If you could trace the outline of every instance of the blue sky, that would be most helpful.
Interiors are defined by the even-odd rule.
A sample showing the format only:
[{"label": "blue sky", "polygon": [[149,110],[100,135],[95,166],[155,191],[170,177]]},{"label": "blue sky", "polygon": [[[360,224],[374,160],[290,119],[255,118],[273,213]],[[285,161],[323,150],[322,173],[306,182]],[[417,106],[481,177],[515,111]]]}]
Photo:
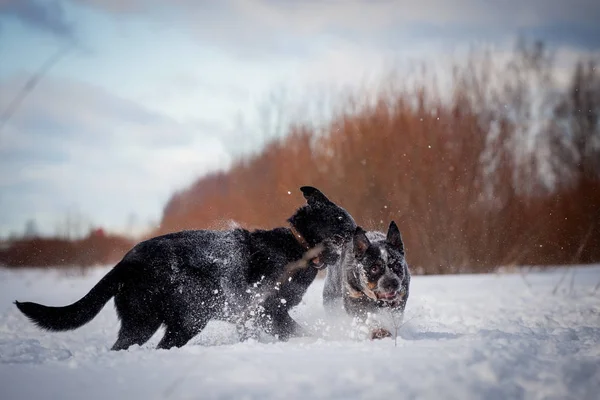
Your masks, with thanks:
[{"label": "blue sky", "polygon": [[164,205],[174,190],[182,189],[206,172],[227,167],[237,155],[255,149],[274,133],[260,128],[264,109],[275,115],[290,113],[324,88],[358,85],[373,79],[392,65],[402,65],[407,60],[445,57],[472,44],[510,45],[518,34],[543,39],[560,49],[558,62],[567,65],[576,55],[600,50],[600,8],[596,1],[438,0],[405,1],[279,0],[171,0],[0,0],[0,113],[15,98],[27,80],[55,53],[66,46],[69,50],[29,94],[0,133],[0,236],[22,232],[28,219],[34,218],[41,233],[53,234],[69,213],[78,213],[97,226],[121,232],[133,225],[138,231],[159,220]]}]

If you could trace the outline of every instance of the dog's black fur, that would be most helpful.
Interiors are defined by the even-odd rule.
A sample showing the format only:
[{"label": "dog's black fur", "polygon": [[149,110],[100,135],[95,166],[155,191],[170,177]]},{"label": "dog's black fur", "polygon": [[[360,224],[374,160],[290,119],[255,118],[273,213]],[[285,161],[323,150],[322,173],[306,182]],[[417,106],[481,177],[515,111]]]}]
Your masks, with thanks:
[{"label": "dog's black fur", "polygon": [[[349,213],[332,202],[316,188],[305,186],[300,189],[308,202],[287,219],[292,228],[250,231],[243,229],[224,231],[196,230],[173,233],[153,238],[138,244],[79,301],[65,307],[51,307],[29,302],[14,302],[20,311],[41,328],[52,331],[62,331],[75,329],[91,321],[113,296],[121,327],[113,350],[126,349],[134,344],[143,345],[164,323],[166,331],[157,348],[181,347],[202,330],[212,318],[238,323],[238,328],[243,332],[245,322],[240,317],[259,289],[268,295],[261,297],[261,307],[266,317],[260,319],[259,326],[282,340],[304,334],[301,326],[289,316],[288,311],[300,302],[308,287],[316,277],[318,267],[325,267],[338,262],[343,242],[350,241],[356,225]],[[287,269],[290,264],[302,259],[306,251],[317,247],[323,250],[305,268]],[[278,285],[278,290],[264,291],[277,282],[279,277],[291,271],[291,275]]]},{"label": "dog's black fur", "polygon": [[340,307],[340,301],[349,315],[365,319],[368,313],[375,313],[383,308],[387,308],[396,313],[402,318],[409,295],[410,273],[405,257],[404,245],[397,225],[392,221],[389,226],[387,235],[377,231],[365,232],[361,227],[357,227],[352,241],[352,245],[345,248],[340,262],[328,268],[323,293],[323,300],[326,310],[331,313],[336,312]]}]

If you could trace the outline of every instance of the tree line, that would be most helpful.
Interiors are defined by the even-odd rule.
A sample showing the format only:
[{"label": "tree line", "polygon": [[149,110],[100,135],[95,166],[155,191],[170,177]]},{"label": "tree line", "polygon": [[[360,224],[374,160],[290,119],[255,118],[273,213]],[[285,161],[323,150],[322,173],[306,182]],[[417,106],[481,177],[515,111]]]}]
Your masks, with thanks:
[{"label": "tree line", "polygon": [[383,80],[376,95],[363,90],[340,97],[331,119],[322,127],[305,120],[290,124],[286,135],[273,139],[258,153],[238,159],[229,170],[201,177],[186,189],[174,194],[165,207],[160,227],[154,234],[193,228],[224,228],[230,219],[247,228],[269,228],[283,225],[293,210],[303,203],[297,187],[308,184],[322,188],[329,197],[346,208],[365,229],[385,230],[391,219],[397,221],[406,244],[408,261],[417,273],[485,272],[506,265],[549,265],[600,262],[600,130],[597,117],[600,110],[600,76],[591,56],[574,64],[568,85],[560,85],[551,51],[539,42],[519,41],[510,57],[502,59],[487,51],[474,51],[466,62],[454,63],[446,81],[423,65],[417,78],[408,80],[392,75]]}]

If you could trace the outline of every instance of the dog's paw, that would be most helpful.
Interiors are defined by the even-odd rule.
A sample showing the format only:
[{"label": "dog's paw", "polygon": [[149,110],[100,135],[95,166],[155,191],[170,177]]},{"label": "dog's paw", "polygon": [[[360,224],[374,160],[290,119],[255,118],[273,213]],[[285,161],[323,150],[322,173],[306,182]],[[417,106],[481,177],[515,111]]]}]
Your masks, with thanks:
[{"label": "dog's paw", "polygon": [[370,335],[370,339],[372,340],[381,339],[389,337],[392,337],[392,334],[387,330],[383,328],[378,328],[371,331]]}]

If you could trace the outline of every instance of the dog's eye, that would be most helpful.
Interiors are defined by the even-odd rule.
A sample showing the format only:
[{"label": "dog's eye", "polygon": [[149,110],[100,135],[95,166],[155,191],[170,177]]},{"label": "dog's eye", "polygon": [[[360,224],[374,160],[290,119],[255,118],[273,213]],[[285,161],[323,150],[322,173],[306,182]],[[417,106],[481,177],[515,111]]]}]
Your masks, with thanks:
[{"label": "dog's eye", "polygon": [[382,267],[378,264],[374,264],[376,265],[371,266],[370,270],[371,274],[378,274],[380,272],[381,268]]}]

